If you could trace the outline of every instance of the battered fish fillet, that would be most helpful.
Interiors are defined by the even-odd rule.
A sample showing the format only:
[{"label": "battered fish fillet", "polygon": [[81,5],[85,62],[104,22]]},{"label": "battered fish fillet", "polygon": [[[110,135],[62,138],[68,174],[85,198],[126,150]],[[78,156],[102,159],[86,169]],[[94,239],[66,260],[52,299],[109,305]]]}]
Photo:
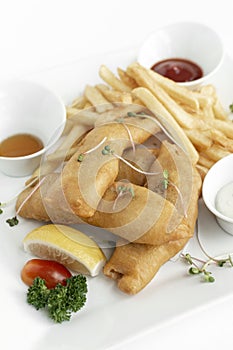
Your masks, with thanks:
[{"label": "battered fish fillet", "polygon": [[98,207],[98,209],[92,217],[88,218],[87,222],[92,225],[104,228],[113,233],[131,242],[143,243],[155,245],[160,245],[166,242],[180,238],[184,235],[184,237],[191,237],[191,233],[176,230],[170,231],[169,226],[171,217],[173,217],[173,225],[177,228],[183,217],[177,211],[173,204],[158,194],[151,191],[144,187],[134,185],[130,184],[134,194],[133,199],[130,193],[117,199],[117,204],[114,209],[114,204],[118,195],[114,189],[118,186],[115,183],[114,186],[106,191],[102,201]]},{"label": "battered fish fillet", "polygon": [[[114,153],[121,156],[124,150],[130,146],[130,138],[132,138],[136,144],[140,144],[147,140],[152,134],[158,131],[158,126],[149,119],[129,118],[129,123],[126,117],[126,123],[116,123],[104,124],[96,127],[91,131],[87,135],[81,143],[79,149],[64,167],[61,176],[51,187],[48,191],[45,201],[49,204],[52,198],[57,198],[56,191],[63,191],[70,208],[76,215],[85,218],[93,216],[102,197],[105,192],[114,181],[118,175],[119,163],[119,159],[110,154],[104,156],[101,151],[105,146],[109,146]],[[85,155],[85,151],[86,153],[102,142],[105,138],[105,142],[99,148]],[[80,163],[78,160],[80,154],[84,154],[84,159]]]},{"label": "battered fish fillet", "polygon": [[133,243],[117,246],[110,260],[109,260],[104,267],[104,274],[112,279],[117,281],[118,288],[122,291],[128,294],[135,294],[141,291],[153,278],[161,266],[172,257],[175,255],[184,247],[188,240],[188,238],[184,238],[176,241],[172,241],[159,246]]},{"label": "battered fish fillet", "polygon": [[[193,182],[190,201],[187,213],[187,218],[184,218],[179,226],[171,234],[172,236],[177,235],[177,240],[170,240],[160,245],[154,245],[134,243],[128,243],[124,245],[118,246],[104,268],[104,274],[109,277],[117,281],[119,289],[128,294],[136,294],[146,286],[151,280],[162,265],[182,249],[188,241],[191,236],[193,235],[198,212],[198,200],[201,184],[201,180],[198,172],[194,168]],[[144,243],[144,239],[140,239],[139,242]],[[165,234],[161,232],[161,237]]]},{"label": "battered fish fillet", "polygon": [[[47,175],[40,187],[34,191],[34,187],[30,187],[26,189],[18,196],[16,204],[16,212],[27,197],[27,199],[19,212],[20,216],[27,219],[33,219],[38,221],[49,222],[64,224],[75,224],[83,222],[77,216],[67,210],[65,212],[63,209],[66,204],[63,197],[60,192],[60,198],[57,198],[53,206],[45,205],[43,200],[52,184],[58,179],[59,175],[60,174],[54,173]],[[32,191],[34,194],[30,195]],[[60,205],[56,205],[57,202]]]}]

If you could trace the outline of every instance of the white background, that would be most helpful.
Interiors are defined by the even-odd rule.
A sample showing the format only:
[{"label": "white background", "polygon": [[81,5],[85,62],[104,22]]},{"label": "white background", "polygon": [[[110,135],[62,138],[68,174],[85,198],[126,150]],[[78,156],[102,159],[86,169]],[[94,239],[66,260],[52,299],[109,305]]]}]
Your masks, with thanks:
[{"label": "white background", "polygon": [[[200,21],[214,27],[222,37],[227,51],[233,53],[233,2],[229,0],[197,0],[193,1],[181,0],[150,0],[124,0],[111,1],[103,0],[92,1],[88,0],[0,0],[0,79],[10,78],[16,76],[21,76],[61,64],[72,62],[82,57],[87,57],[92,54],[100,53],[138,46],[149,33],[158,27],[170,22],[183,20]],[[211,306],[207,310],[199,311],[173,323],[155,332],[151,332],[118,349],[154,349],[160,346],[164,349],[172,348],[187,349],[202,348],[211,349],[219,349],[233,345],[232,329],[233,307],[233,298]],[[86,332],[91,337],[91,328]]]}]

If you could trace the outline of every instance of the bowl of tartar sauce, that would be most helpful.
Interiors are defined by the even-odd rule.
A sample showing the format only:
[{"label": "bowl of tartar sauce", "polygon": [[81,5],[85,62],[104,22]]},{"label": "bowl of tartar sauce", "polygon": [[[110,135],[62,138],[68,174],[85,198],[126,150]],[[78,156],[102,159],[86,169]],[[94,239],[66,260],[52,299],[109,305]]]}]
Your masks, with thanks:
[{"label": "bowl of tartar sauce", "polygon": [[218,223],[223,230],[233,235],[233,170],[233,154],[232,154],[223,158],[214,164],[208,172],[204,180],[202,190],[202,195],[204,202],[207,207],[214,215]]}]

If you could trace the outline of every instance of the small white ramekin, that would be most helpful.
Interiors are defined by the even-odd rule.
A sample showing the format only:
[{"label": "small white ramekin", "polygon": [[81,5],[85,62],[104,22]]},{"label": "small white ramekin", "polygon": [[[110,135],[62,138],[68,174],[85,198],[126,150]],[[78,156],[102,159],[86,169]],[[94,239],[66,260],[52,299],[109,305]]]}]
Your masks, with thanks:
[{"label": "small white ramekin", "polygon": [[0,156],[0,170],[7,175],[17,177],[26,176],[32,173],[39,164],[41,157],[59,138],[64,128],[66,117],[66,110],[63,101],[52,91],[46,87],[32,81],[26,80],[10,80],[0,84],[0,113],[1,117],[0,142],[9,137],[15,134],[31,134],[40,138],[44,144],[44,148],[38,152],[26,156],[16,157],[6,157]]},{"label": "small white ramekin", "polygon": [[232,173],[233,165],[233,153],[220,160],[214,164],[208,172],[203,182],[202,191],[202,195],[204,202],[209,210],[215,215],[217,221],[221,228],[232,235],[233,235],[233,219],[225,216],[218,211],[215,204],[216,196],[219,190],[225,185],[233,181],[233,171]]}]

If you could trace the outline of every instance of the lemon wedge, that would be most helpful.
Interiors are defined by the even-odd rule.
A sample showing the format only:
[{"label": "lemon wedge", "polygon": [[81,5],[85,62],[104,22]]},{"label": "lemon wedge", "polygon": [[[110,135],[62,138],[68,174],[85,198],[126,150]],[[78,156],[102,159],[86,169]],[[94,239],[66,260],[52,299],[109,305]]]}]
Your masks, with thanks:
[{"label": "lemon wedge", "polygon": [[94,276],[98,275],[102,269],[106,261],[106,258],[99,246],[90,238],[82,232],[68,226],[60,225],[48,224],[35,229],[28,233],[24,238],[23,243],[25,251],[41,258],[49,259],[57,261],[74,271],[77,272]]}]

